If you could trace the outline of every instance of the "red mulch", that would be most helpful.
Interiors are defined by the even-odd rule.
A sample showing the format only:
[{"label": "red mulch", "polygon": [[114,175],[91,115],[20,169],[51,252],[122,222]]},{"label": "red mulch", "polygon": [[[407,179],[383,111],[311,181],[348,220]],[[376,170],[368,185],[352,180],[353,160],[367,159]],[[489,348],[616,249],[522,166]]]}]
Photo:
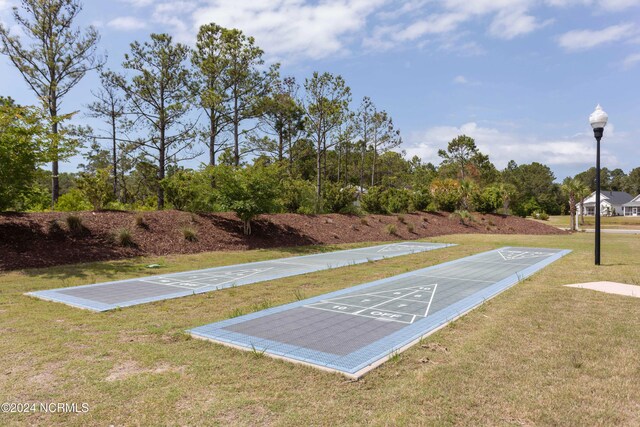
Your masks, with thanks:
[{"label": "red mulch", "polygon": [[[57,212],[20,214],[0,214],[0,271],[51,266],[74,263],[120,259],[138,256],[281,247],[303,245],[415,239],[448,234],[469,233],[508,234],[560,234],[565,233],[554,227],[517,217],[497,215],[475,215],[475,221],[463,226],[458,219],[450,219],[448,213],[418,213],[399,216],[371,215],[364,217],[336,214],[318,215],[281,214],[261,216],[252,224],[252,236],[243,236],[241,223],[232,213],[210,214],[193,214],[179,211],[136,212],[83,212],[78,214],[86,230],[73,234],[65,223],[69,214]],[[114,240],[114,231],[125,228],[131,231],[135,247],[120,247]],[[186,241],[183,230],[186,226],[197,232],[197,241]],[[144,227],[136,226],[136,218],[140,214],[144,219]],[[392,223],[398,231],[392,236],[386,228]],[[60,227],[51,227],[56,222]]]}]

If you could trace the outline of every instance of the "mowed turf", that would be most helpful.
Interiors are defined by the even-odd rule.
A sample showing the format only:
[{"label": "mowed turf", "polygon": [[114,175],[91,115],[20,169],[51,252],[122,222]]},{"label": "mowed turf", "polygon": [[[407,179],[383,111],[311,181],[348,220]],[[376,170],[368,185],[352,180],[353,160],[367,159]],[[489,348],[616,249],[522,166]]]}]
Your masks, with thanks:
[{"label": "mowed turf", "polygon": [[[431,241],[457,243],[461,246],[161,302],[105,313],[92,313],[23,296],[23,292],[159,273],[143,266],[157,261],[164,265],[161,273],[281,257],[294,254],[366,245],[341,245],[332,247],[206,254],[103,263],[10,273],[0,276],[0,397],[7,402],[88,403],[90,412],[82,414],[0,414],[0,425],[40,424],[45,425],[260,425],[357,425],[446,424],[567,425],[640,425],[640,300],[561,286],[565,284],[602,280],[640,284],[640,239],[633,235],[603,235],[603,266],[593,267],[593,235],[580,233],[563,236],[448,235]],[[355,383],[340,376],[190,338],[183,332],[192,327],[501,247],[521,245],[573,249],[572,253],[414,346]]]}]

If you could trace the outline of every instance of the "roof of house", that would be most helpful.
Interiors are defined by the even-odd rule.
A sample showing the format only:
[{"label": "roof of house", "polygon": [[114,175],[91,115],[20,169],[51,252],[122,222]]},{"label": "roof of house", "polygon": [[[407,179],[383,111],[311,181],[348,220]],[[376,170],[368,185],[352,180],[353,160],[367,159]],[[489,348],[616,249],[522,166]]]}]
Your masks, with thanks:
[{"label": "roof of house", "polygon": [[[629,194],[625,192],[619,191],[601,191],[601,196],[607,197],[607,201],[613,205],[621,205],[632,201],[633,197]],[[593,196],[596,193],[594,192],[583,200],[586,200]],[[586,206],[595,205],[592,201],[591,203],[585,203]]]},{"label": "roof of house", "polygon": [[632,207],[640,207],[640,195],[638,195],[632,200],[631,201],[624,204],[623,205],[623,206]]}]

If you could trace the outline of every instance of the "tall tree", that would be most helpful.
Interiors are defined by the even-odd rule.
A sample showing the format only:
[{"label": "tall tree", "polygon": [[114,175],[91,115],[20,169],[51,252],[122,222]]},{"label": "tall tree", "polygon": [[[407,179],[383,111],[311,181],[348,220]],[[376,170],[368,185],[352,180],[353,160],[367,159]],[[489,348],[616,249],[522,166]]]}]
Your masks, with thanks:
[{"label": "tall tree", "polygon": [[192,55],[192,62],[199,72],[195,75],[199,80],[200,86],[198,102],[200,107],[205,111],[208,119],[208,130],[205,134],[205,139],[209,152],[209,164],[214,167],[216,163],[216,156],[227,148],[228,140],[222,139],[231,122],[231,114],[229,108],[229,87],[230,79],[226,78],[230,65],[229,45],[227,41],[230,31],[218,25],[212,23],[200,27],[197,37],[196,47]]},{"label": "tall tree", "polygon": [[465,135],[460,135],[449,142],[446,151],[441,149],[438,151],[438,155],[443,159],[442,164],[446,166],[450,166],[455,167],[458,177],[463,180],[465,179],[468,172],[468,165],[472,163],[473,159],[480,153],[475,143],[474,139]]},{"label": "tall tree", "polygon": [[37,165],[46,159],[46,153],[43,149],[41,137],[44,132],[44,123],[41,112],[32,107],[24,107],[16,105],[12,99],[0,96],[0,211],[19,208],[20,201],[29,191],[35,181]]},{"label": "tall tree", "polygon": [[0,40],[2,44],[2,53],[7,55],[23,77],[31,89],[43,103],[50,118],[51,125],[52,183],[52,205],[56,202],[59,196],[59,183],[58,176],[59,162],[74,153],[74,144],[62,138],[59,134],[59,126],[61,122],[60,106],[62,98],[84,77],[87,72],[94,69],[103,62],[97,57],[96,52],[99,35],[95,28],[91,26],[84,30],[73,28],[74,21],[82,10],[82,4],[77,0],[21,0],[22,12],[17,7],[13,7],[13,17],[23,35],[31,42],[29,46],[24,45],[20,36],[11,34],[10,29],[0,24]]},{"label": "tall tree", "polygon": [[258,128],[267,136],[257,141],[259,151],[267,152],[280,162],[288,158],[288,172],[291,173],[293,161],[291,153],[294,144],[304,127],[304,110],[297,98],[298,85],[293,77],[285,77],[283,80],[275,76],[271,81],[271,87],[267,95],[258,100],[257,104],[259,115]]},{"label": "tall tree", "polygon": [[637,167],[632,170],[628,174],[625,187],[625,191],[629,193],[634,196],[640,194],[640,167]]},{"label": "tall tree", "polygon": [[386,111],[376,111],[372,118],[372,131],[371,146],[373,155],[371,173],[371,186],[375,185],[375,179],[377,159],[379,155],[383,154],[388,151],[399,146],[402,142],[400,135],[400,131],[394,128],[393,121]]},{"label": "tall tree", "polygon": [[323,175],[322,160],[327,150],[335,143],[327,141],[328,135],[342,123],[343,119],[351,98],[351,92],[343,78],[326,72],[321,74],[315,71],[311,79],[305,79],[307,129],[316,148],[316,211],[319,212],[322,206],[322,181]]},{"label": "tall tree", "polygon": [[567,177],[563,182],[561,189],[568,199],[569,206],[570,212],[570,219],[571,223],[570,227],[571,231],[576,231],[576,206],[579,195],[580,189],[582,183],[578,180],[574,178]]},{"label": "tall tree", "polygon": [[220,32],[221,52],[223,53],[226,66],[222,75],[222,85],[227,91],[226,95],[229,114],[229,119],[233,135],[233,154],[235,167],[240,164],[241,150],[241,143],[240,139],[242,122],[257,116],[257,102],[265,93],[268,87],[268,76],[273,74],[273,69],[263,73],[259,69],[264,63],[262,50],[256,46],[254,38],[245,36],[239,29],[224,29]]},{"label": "tall tree", "polygon": [[113,196],[121,200],[119,196],[118,181],[118,147],[123,143],[130,142],[119,138],[118,128],[121,124],[126,112],[126,103],[122,92],[117,84],[117,79],[113,72],[105,71],[100,74],[101,87],[97,91],[92,91],[95,101],[88,105],[89,116],[102,119],[109,128],[106,136],[95,136],[99,139],[108,139],[111,143],[111,168],[112,176]]},{"label": "tall tree", "polygon": [[[191,75],[185,64],[189,57],[189,48],[179,43],[174,44],[171,37],[166,34],[151,34],[150,39],[142,44],[135,42],[130,45],[131,52],[126,54],[122,65],[124,69],[131,70],[134,74],[130,79],[120,76],[115,80],[120,88],[124,90],[131,107],[131,114],[135,116],[134,122],[148,130],[148,137],[139,139],[136,146],[156,161],[157,169],[158,182],[164,179],[169,162],[175,163],[196,157],[198,153],[192,153],[194,123],[190,121],[188,116],[194,97],[194,90]],[[159,209],[163,209],[165,200],[163,186],[157,185],[157,203]]]},{"label": "tall tree", "polygon": [[365,162],[367,150],[368,149],[372,131],[372,127],[373,117],[375,113],[375,106],[369,97],[364,97],[356,114],[356,126],[357,132],[360,138],[359,142],[360,154],[360,187],[364,187]]}]

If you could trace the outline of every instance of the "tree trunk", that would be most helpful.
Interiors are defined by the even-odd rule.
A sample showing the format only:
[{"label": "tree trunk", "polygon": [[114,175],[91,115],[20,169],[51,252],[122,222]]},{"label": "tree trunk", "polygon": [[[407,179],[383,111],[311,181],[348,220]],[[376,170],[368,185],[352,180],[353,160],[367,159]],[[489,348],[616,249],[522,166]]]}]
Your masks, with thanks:
[{"label": "tree trunk", "polygon": [[111,115],[112,135],[112,156],[113,190],[114,196],[116,200],[123,201],[118,195],[118,185],[117,162],[117,147],[116,124],[115,112],[112,107]]},{"label": "tree trunk", "polygon": [[239,166],[240,157],[239,152],[239,122],[238,101],[238,97],[236,93],[236,89],[234,89],[234,165]]},{"label": "tree trunk", "polygon": [[318,132],[317,139],[317,144],[316,167],[317,171],[316,184],[317,185],[316,192],[316,213],[320,213],[321,207],[321,170],[322,164],[321,166],[322,154],[321,150],[322,144],[322,137],[320,132]]},{"label": "tree trunk", "polygon": [[57,137],[58,135],[57,110],[57,100],[54,94],[51,94],[49,104],[50,114],[52,121],[51,133],[53,134],[54,142],[53,148],[54,152],[54,157],[52,161],[52,208],[55,207],[59,197],[59,174],[58,145]]},{"label": "tree trunk", "polygon": [[165,177],[166,156],[165,133],[164,125],[162,125],[160,132],[160,145],[159,154],[158,177],[158,210],[163,210],[165,205],[165,196],[163,186],[159,184]]},{"label": "tree trunk", "polygon": [[377,141],[375,141],[373,145],[373,154],[372,167],[371,182],[371,186],[375,186],[375,171],[377,156]]},{"label": "tree trunk", "polygon": [[569,199],[570,207],[570,217],[571,223],[570,230],[572,231],[576,231],[576,223],[575,218],[576,214],[575,201],[575,197],[571,195],[570,195]]},{"label": "tree trunk", "polygon": [[251,233],[251,221],[250,219],[248,220],[244,220],[243,223],[243,231],[244,235],[250,235]]},{"label": "tree trunk", "polygon": [[212,107],[210,110],[210,124],[209,147],[209,151],[210,159],[209,163],[211,166],[215,166],[216,159],[215,158],[215,142],[217,127],[216,129],[215,115],[215,111]]}]

